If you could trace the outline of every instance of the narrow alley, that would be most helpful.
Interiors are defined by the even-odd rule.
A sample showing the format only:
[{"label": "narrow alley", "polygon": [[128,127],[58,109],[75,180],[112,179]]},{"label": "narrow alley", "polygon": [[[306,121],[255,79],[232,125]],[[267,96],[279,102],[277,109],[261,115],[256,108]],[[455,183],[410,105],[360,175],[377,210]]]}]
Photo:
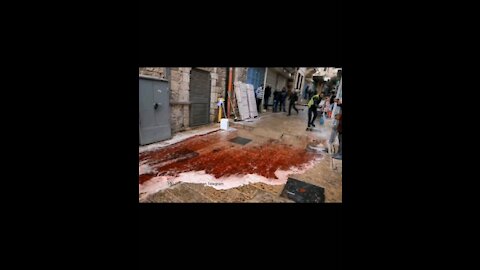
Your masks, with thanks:
[{"label": "narrow alley", "polygon": [[[197,135],[172,145],[155,148],[149,145],[150,151],[141,149],[139,170],[140,202],[294,202],[280,196],[289,175],[293,178],[325,188],[325,202],[342,202],[342,184],[341,180],[342,166],[341,160],[334,160],[325,153],[310,150],[309,145],[324,144],[330,135],[325,127],[316,128],[311,132],[304,131],[307,117],[304,107],[302,111],[287,118],[284,113],[268,113],[250,122],[234,123],[227,131],[217,128],[218,124],[214,124],[199,131],[211,131],[203,135]],[[243,145],[230,141],[238,136],[252,141]],[[335,170],[330,166],[334,161]]]},{"label": "narrow alley", "polygon": [[[293,110],[291,116],[284,112],[272,112],[273,98],[271,104],[266,96],[265,109],[259,111],[258,116],[237,120],[240,108],[235,111],[235,104],[228,102],[231,112],[227,113],[221,102],[216,103],[222,95],[209,96],[207,102],[207,118],[204,123],[186,128],[188,121],[204,121],[191,111],[185,115],[185,109],[194,106],[189,103],[193,99],[201,100],[201,94],[190,98],[181,92],[173,93],[176,88],[186,87],[195,78],[188,78],[178,75],[180,81],[178,85],[170,81],[168,85],[172,91],[169,98],[172,108],[163,112],[161,117],[170,116],[171,127],[165,128],[165,137],[152,143],[139,143],[139,203],[236,203],[240,202],[261,203],[286,203],[295,201],[284,195],[288,179],[295,179],[324,189],[324,202],[342,203],[342,160],[332,158],[330,138],[335,119],[319,116],[310,130],[306,129],[308,116],[307,99],[301,98],[297,103],[298,113]],[[206,83],[219,93],[229,84],[221,83],[222,79]],[[140,127],[140,141],[145,140],[147,130]],[[142,111],[142,100],[156,104],[163,104],[149,101],[147,96],[141,94],[140,101]],[[228,121],[228,128],[221,128],[220,119]],[[256,86],[260,86],[260,79],[268,81],[268,77],[257,78]],[[302,82],[297,82],[295,88],[304,89]],[[184,100],[172,102],[172,96]],[[159,88],[158,93],[169,93]],[[279,89],[282,85],[275,85],[275,89]],[[305,83],[307,78],[299,77]],[[197,79],[199,84],[203,83],[202,79]],[[154,105],[156,111],[160,105]],[[223,119],[229,113],[231,117]],[[166,84],[164,90],[169,90]]]}]

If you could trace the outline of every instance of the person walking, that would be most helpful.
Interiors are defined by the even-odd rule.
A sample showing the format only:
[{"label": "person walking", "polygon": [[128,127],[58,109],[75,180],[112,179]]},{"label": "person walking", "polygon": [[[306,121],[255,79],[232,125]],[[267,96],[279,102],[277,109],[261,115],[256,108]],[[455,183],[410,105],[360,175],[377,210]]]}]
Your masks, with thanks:
[{"label": "person walking", "polygon": [[306,100],[308,99],[309,95],[310,88],[309,84],[306,84],[304,90],[303,95],[303,99]]},{"label": "person walking", "polygon": [[286,112],[286,104],[285,106],[287,95],[287,91],[286,87],[283,87],[281,92],[280,95],[280,111]]},{"label": "person walking", "polygon": [[277,112],[277,108],[280,102],[280,98],[281,92],[277,89],[276,88],[273,94],[273,99],[274,103],[273,112]]},{"label": "person walking", "polygon": [[309,130],[311,126],[315,127],[314,122],[317,116],[317,109],[319,105],[320,101],[320,97],[319,94],[316,94],[312,96],[307,105],[308,107],[308,123],[307,130]]},{"label": "person walking", "polygon": [[292,91],[292,92],[289,97],[289,107],[287,116],[290,116],[291,114],[291,109],[293,108],[297,113],[298,114],[299,112],[297,108],[295,107],[295,103],[298,99],[298,95],[297,91]]}]

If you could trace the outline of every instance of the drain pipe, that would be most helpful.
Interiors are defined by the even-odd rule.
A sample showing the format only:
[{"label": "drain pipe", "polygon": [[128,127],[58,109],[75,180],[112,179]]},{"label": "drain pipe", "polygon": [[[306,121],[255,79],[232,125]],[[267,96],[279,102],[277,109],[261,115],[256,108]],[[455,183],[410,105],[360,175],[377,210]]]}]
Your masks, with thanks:
[{"label": "drain pipe", "polygon": [[[265,92],[267,77],[268,71],[268,67],[265,67],[265,72],[263,86],[263,92],[261,106],[260,104],[261,111],[265,110],[261,108],[265,107],[264,106],[265,102]],[[268,110],[268,106],[267,104],[267,108]],[[267,103],[268,105],[268,100]],[[265,111],[266,113],[266,110]]]},{"label": "drain pipe", "polygon": [[228,79],[227,90],[228,94],[227,99],[227,117],[229,120],[231,113],[231,109],[232,109],[230,104],[234,101],[232,99],[231,101],[232,86],[232,82],[233,72],[232,67],[229,67],[228,70]]},{"label": "drain pipe", "polygon": [[[225,99],[224,100],[227,105],[227,111],[229,111],[230,105],[228,101],[229,95],[228,91],[229,73],[229,67],[226,67],[225,69],[226,73],[225,80],[225,96],[224,94]],[[228,119],[229,117],[228,113],[225,117]]]}]

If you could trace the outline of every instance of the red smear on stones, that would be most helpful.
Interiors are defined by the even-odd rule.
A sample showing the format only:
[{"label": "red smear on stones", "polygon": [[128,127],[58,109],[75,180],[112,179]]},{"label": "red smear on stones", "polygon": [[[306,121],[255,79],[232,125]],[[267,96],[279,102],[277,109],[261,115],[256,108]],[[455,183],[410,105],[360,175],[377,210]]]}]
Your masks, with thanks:
[{"label": "red smear on stones", "polygon": [[139,175],[139,183],[142,183],[149,180],[150,179],[156,176],[156,174],[155,174],[147,173],[149,174],[145,174]]},{"label": "red smear on stones", "polygon": [[[168,147],[155,151],[140,153],[140,161],[145,161],[157,172],[159,176],[166,175],[175,176],[183,172],[204,170],[208,174],[214,175],[217,178],[238,174],[242,175],[249,174],[257,174],[269,178],[277,178],[274,174],[277,169],[286,170],[293,166],[299,166],[308,162],[318,155],[300,148],[295,148],[291,146],[270,141],[263,145],[259,146],[252,146],[235,144],[227,141],[233,136],[228,137],[223,134],[211,134],[203,136],[195,137]],[[150,175],[140,175],[139,180],[140,184],[156,175],[148,174]]]}]

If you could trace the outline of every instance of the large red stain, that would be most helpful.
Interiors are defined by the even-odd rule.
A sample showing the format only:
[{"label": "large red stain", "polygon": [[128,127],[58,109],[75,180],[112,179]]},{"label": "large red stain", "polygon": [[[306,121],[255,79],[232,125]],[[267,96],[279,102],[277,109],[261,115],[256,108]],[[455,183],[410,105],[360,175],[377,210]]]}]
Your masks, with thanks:
[{"label": "large red stain", "polygon": [[[257,174],[269,178],[277,178],[274,173],[277,169],[286,170],[293,166],[300,166],[315,158],[318,154],[313,153],[301,148],[296,148],[291,146],[270,141],[260,146],[244,146],[226,141],[228,138],[220,134],[211,134],[207,135],[194,137],[182,142],[155,151],[140,153],[140,161],[144,161],[154,169],[155,173],[140,175],[139,180],[140,184],[150,179],[156,175],[163,176],[175,176],[183,172],[204,170],[208,174],[214,175],[217,178],[238,174],[242,175],[247,174]],[[212,146],[213,143],[218,143],[218,146]]]}]

